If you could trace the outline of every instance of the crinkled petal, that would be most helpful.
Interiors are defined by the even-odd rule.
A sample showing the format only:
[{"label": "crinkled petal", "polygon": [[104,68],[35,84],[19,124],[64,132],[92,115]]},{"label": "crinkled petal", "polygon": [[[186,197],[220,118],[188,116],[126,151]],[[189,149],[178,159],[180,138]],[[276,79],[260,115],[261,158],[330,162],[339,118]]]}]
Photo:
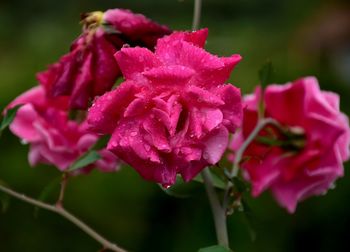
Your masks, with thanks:
[{"label": "crinkled petal", "polygon": [[189,86],[187,90],[185,90],[185,99],[187,99],[192,103],[195,105],[202,106],[217,106],[224,105],[225,103],[217,94],[196,86]]},{"label": "crinkled petal", "polygon": [[169,44],[176,40],[182,40],[190,43],[201,48],[203,48],[206,42],[206,41],[208,34],[208,30],[209,29],[205,28],[194,32],[175,32],[170,35],[163,38],[158,41],[156,49],[156,54],[160,55],[165,54],[166,54],[166,50],[168,50],[168,44]]},{"label": "crinkled petal", "polygon": [[155,68],[153,68],[150,70],[143,72],[143,76],[144,76],[151,81],[151,85],[157,86],[160,85],[179,86],[183,86],[188,83],[188,82],[192,76],[196,73],[191,69],[183,66],[179,66],[173,65],[175,66],[163,66]]},{"label": "crinkled petal", "polygon": [[123,110],[132,100],[135,96],[135,94],[138,90],[138,87],[132,82],[123,82],[118,88],[107,93],[97,99],[90,108],[87,119],[91,129],[99,133],[107,133],[111,134],[116,126],[118,122],[118,118],[122,115]]},{"label": "crinkled petal", "polygon": [[242,99],[240,89],[232,85],[224,85],[226,86],[221,87],[219,91],[219,94],[224,103],[220,108],[223,114],[223,122],[224,126],[226,126],[230,132],[234,133],[237,128],[241,126],[243,116],[243,112]]},{"label": "crinkled petal", "polygon": [[145,48],[136,47],[134,48],[123,48],[115,54],[115,57],[121,70],[123,74],[126,79],[135,79],[143,72],[151,68],[161,66],[160,62],[154,54],[149,50]]}]

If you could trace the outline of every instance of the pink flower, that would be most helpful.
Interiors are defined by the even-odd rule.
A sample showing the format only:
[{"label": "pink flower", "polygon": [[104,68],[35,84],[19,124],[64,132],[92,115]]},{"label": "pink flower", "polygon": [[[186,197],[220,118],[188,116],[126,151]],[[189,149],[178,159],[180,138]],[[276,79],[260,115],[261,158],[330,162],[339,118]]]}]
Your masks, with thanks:
[{"label": "pink flower", "polygon": [[[40,86],[29,90],[18,97],[7,107],[10,108],[22,103],[23,105],[17,112],[14,120],[10,125],[10,130],[24,142],[30,144],[29,159],[29,163],[33,166],[39,163],[43,163],[55,165],[59,170],[63,171],[70,167],[74,162],[94,145],[98,139],[97,134],[87,133],[85,123],[79,124],[68,119],[67,112],[61,109],[66,107],[68,101],[56,101],[53,105],[52,100],[46,99],[44,89]],[[103,157],[95,163],[103,171],[115,171],[119,163],[118,159],[111,153],[106,150],[101,150],[99,154]],[[93,167],[85,167],[90,170]]]},{"label": "pink flower", "polygon": [[94,131],[104,134],[113,134],[106,148],[136,169],[145,179],[154,181],[167,186],[172,185],[175,181],[177,173],[181,174],[185,181],[189,181],[208,165],[217,163],[226,149],[228,142],[228,132],[234,132],[241,121],[242,111],[240,90],[232,85],[223,83],[228,79],[233,68],[242,58],[238,55],[220,58],[210,54],[202,48],[207,36],[207,29],[191,33],[181,32],[159,39],[154,53],[145,48],[122,48],[115,56],[123,74],[126,80],[119,87],[97,99],[89,110],[88,121]]},{"label": "pink flower", "polygon": [[[244,154],[250,159],[242,164],[247,179],[252,182],[252,196],[259,196],[265,189],[270,189],[279,203],[293,213],[298,202],[311,196],[323,194],[329,189],[337,178],[343,175],[343,162],[349,159],[349,153],[350,131],[347,117],[339,111],[339,97],[336,93],[320,91],[316,78],[308,77],[283,85],[271,85],[266,88],[264,98],[266,117],[275,118],[291,135],[289,144],[283,134],[275,128],[269,128],[273,131],[263,130],[259,136],[268,136],[272,132],[278,140],[285,141],[283,145],[275,146],[261,143],[257,140],[252,143]],[[259,98],[262,94],[259,87],[254,94],[248,95],[245,99],[245,107],[242,131],[234,139],[232,145],[233,150],[238,149],[243,141],[250,133],[257,123],[257,110]]]},{"label": "pink flower", "polygon": [[[146,45],[153,49],[156,39],[171,32],[165,26],[161,26],[147,19],[141,15],[135,14],[127,10],[116,9],[107,11],[105,14],[101,12],[95,12],[89,13],[83,16],[84,30],[81,36],[72,44],[70,52],[60,58],[58,62],[52,65],[45,71],[37,74],[37,79],[45,88],[48,94],[49,98],[61,96],[70,96],[69,107],[75,109],[85,109],[89,106],[89,102],[96,96],[101,95],[112,88],[116,80],[121,74],[113,55],[118,50],[126,43],[138,45]],[[112,32],[105,29],[108,25],[112,27]]]},{"label": "pink flower", "polygon": [[122,46],[125,42],[132,46],[144,46],[150,49],[153,49],[157,41],[157,39],[162,37],[171,33],[171,31],[168,27],[156,23],[141,14],[133,13],[132,11],[125,9],[110,9],[105,12],[103,17],[104,21],[116,30],[120,34],[116,36],[124,42],[119,46]]}]

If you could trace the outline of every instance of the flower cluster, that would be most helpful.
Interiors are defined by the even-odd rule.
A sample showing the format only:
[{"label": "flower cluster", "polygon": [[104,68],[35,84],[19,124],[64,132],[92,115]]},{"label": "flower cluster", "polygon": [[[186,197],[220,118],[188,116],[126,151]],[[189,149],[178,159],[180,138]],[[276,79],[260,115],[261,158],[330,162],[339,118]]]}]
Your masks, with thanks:
[{"label": "flower cluster", "polygon": [[[142,15],[123,9],[112,9],[105,12],[90,12],[82,15],[83,32],[72,44],[69,52],[45,71],[37,74],[39,85],[19,96],[6,109],[22,104],[10,126],[11,131],[25,142],[30,144],[29,161],[32,166],[41,163],[52,164],[62,171],[67,171],[75,161],[91,150],[102,135],[111,135],[108,144],[99,150],[100,159],[80,170],[85,173],[95,167],[107,172],[117,170],[121,161],[130,165],[145,179],[159,183],[166,187],[173,185],[179,173],[186,182],[191,180],[206,167],[217,164],[223,156],[229,144],[230,132],[233,136],[230,146],[234,156],[242,148],[263,118],[273,119],[275,123],[262,129],[245,150],[241,167],[245,178],[252,183],[252,196],[257,196],[269,188],[280,204],[293,213],[298,202],[311,196],[325,193],[343,173],[343,162],[349,159],[350,132],[348,119],[339,109],[339,96],[333,93],[321,91],[315,78],[305,78],[283,85],[270,85],[264,90],[258,87],[255,93],[248,95],[242,100],[240,89],[228,82],[231,73],[242,57],[237,54],[226,57],[215,56],[204,49],[208,33],[207,29],[190,32],[173,32],[165,26],[156,23]],[[115,85],[118,77],[124,77],[121,85]],[[230,169],[226,168],[225,175],[230,174]],[[80,115],[71,119],[70,114]]]},{"label": "flower cluster", "polygon": [[[152,21],[140,14],[136,14],[124,9],[115,9],[104,12],[93,12],[82,15],[83,33],[73,42],[69,53],[61,57],[59,61],[49,67],[47,71],[36,74],[40,85],[35,87],[16,98],[6,109],[9,109],[17,105],[23,105],[18,111],[14,120],[10,126],[10,130],[24,142],[30,144],[29,161],[33,166],[39,163],[52,164],[62,171],[66,171],[75,161],[89,151],[98,140],[100,136],[89,131],[87,125],[84,113],[74,120],[69,119],[70,109],[87,109],[91,101],[95,96],[100,95],[110,90],[121,73],[113,54],[126,44],[146,46],[153,50],[156,39],[170,33],[169,29]],[[80,169],[78,173],[89,171],[94,167],[106,172],[117,170],[120,164],[119,158],[106,149],[102,149],[98,151],[101,158],[94,163]]]}]

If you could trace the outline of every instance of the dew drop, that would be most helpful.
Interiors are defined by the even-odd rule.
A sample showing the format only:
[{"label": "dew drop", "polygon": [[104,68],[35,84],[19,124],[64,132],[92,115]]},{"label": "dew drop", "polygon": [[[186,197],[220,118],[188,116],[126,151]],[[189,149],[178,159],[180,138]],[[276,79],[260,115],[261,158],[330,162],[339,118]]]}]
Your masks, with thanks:
[{"label": "dew drop", "polygon": [[21,139],[20,141],[22,145],[24,145],[28,144],[28,141],[24,140],[26,139]]},{"label": "dew drop", "polygon": [[169,184],[162,184],[162,186],[164,189],[168,189],[172,186]]},{"label": "dew drop", "polygon": [[132,136],[136,136],[138,134],[136,133],[138,132],[134,131],[129,134]]}]

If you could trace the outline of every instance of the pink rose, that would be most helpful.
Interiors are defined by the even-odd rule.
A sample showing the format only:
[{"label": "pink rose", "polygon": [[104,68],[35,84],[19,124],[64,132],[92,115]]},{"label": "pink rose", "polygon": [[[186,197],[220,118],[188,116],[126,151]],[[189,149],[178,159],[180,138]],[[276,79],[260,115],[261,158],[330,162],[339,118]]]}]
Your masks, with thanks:
[{"label": "pink rose", "polygon": [[[37,74],[38,81],[44,86],[49,97],[69,96],[69,107],[73,109],[85,109],[89,106],[89,102],[96,96],[101,95],[112,88],[116,80],[121,74],[113,55],[118,50],[126,43],[137,45],[145,45],[151,48],[154,47],[156,39],[170,33],[170,30],[147,19],[143,15],[135,14],[127,10],[116,9],[107,11],[105,14],[101,12],[94,12],[86,14],[83,18],[84,30],[81,36],[73,42],[70,52],[61,57],[59,61],[51,66],[45,71]],[[108,25],[112,27],[112,32],[105,29]]]},{"label": "pink rose", "polygon": [[[19,104],[24,104],[17,112],[14,120],[10,125],[10,130],[24,142],[30,144],[29,159],[29,163],[33,166],[39,163],[43,163],[55,165],[59,170],[63,171],[70,167],[74,162],[94,145],[98,139],[97,134],[87,133],[85,123],[79,124],[68,119],[67,112],[61,108],[66,107],[67,101],[63,101],[52,104],[52,100],[46,98],[44,90],[41,86],[37,86],[24,93],[15,99],[7,108],[13,107]],[[119,163],[117,157],[111,158],[112,153],[110,153],[106,150],[101,150],[100,153],[103,158],[95,163],[103,171],[111,171],[116,169]]]},{"label": "pink rose", "polygon": [[202,48],[207,36],[207,29],[191,33],[181,32],[159,39],[154,53],[145,48],[122,48],[115,56],[123,74],[126,80],[120,86],[98,98],[89,110],[88,121],[94,131],[104,134],[113,134],[106,148],[136,169],[146,179],[163,184],[165,187],[174,184],[177,173],[181,174],[185,181],[189,181],[205,167],[218,162],[227,147],[229,131],[233,133],[241,121],[242,109],[240,90],[232,85],[223,83],[228,79],[233,68],[242,58],[238,55],[220,58],[210,54]]},{"label": "pink rose", "polygon": [[[313,76],[282,85],[271,85],[266,88],[264,96],[265,110],[265,116],[277,120],[291,135],[288,142],[284,134],[272,126],[269,130],[263,130],[260,135],[266,137],[272,134],[284,144],[271,145],[255,140],[244,153],[249,159],[242,164],[247,179],[252,182],[252,196],[259,196],[265,189],[270,189],[279,203],[293,213],[298,202],[311,196],[324,194],[332,185],[337,178],[343,175],[343,162],[349,159],[350,130],[347,117],[339,111],[339,97],[336,93],[320,91],[317,80]],[[259,87],[254,94],[248,95],[245,99],[245,106],[242,132],[235,136],[231,147],[236,150],[257,124],[257,110],[259,98],[262,94]]]}]

